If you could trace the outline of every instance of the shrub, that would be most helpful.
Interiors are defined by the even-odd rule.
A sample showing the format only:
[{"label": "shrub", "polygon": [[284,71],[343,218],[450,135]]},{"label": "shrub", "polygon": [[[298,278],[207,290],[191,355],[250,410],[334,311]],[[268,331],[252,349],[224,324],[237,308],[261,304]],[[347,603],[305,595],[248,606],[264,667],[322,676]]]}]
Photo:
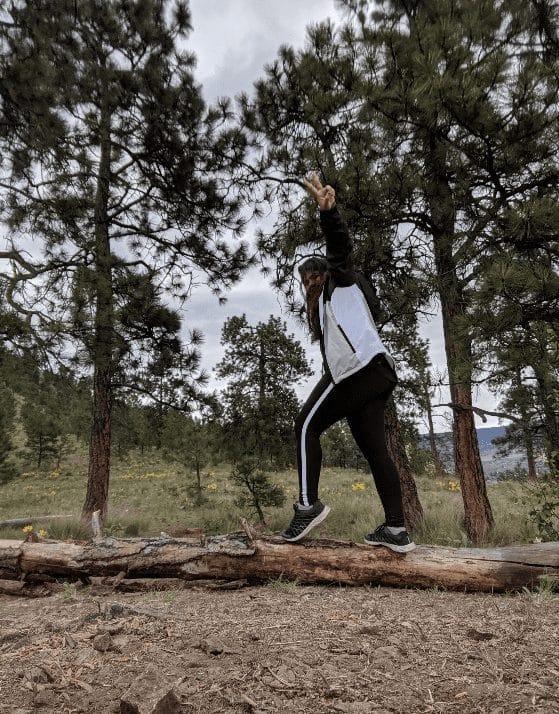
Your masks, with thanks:
[{"label": "shrub", "polygon": [[231,476],[232,480],[240,490],[235,502],[240,508],[247,508],[258,515],[260,522],[265,523],[263,507],[281,507],[285,501],[285,494],[281,486],[273,483],[264,471],[258,468],[255,463],[245,460],[235,464]]},{"label": "shrub", "polygon": [[532,486],[532,491],[535,501],[535,506],[530,512],[530,516],[534,519],[539,534],[542,539],[550,541],[554,541],[559,540],[559,478],[557,474],[553,472],[548,472],[539,478],[537,483]]},{"label": "shrub", "polygon": [[527,471],[518,464],[512,469],[496,472],[494,475],[497,481],[527,481],[528,477]]}]

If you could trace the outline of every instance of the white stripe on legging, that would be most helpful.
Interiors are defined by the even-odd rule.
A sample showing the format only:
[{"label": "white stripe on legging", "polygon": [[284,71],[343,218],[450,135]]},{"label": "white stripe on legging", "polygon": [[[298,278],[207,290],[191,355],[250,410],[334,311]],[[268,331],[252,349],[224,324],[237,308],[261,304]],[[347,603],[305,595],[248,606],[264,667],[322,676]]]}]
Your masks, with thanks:
[{"label": "white stripe on legging", "polygon": [[319,407],[334,387],[334,383],[330,383],[312,408],[303,424],[301,436],[301,496],[303,501],[302,505],[307,506],[312,505],[308,502],[307,483],[307,464],[305,442],[306,444],[306,434],[309,423]]}]

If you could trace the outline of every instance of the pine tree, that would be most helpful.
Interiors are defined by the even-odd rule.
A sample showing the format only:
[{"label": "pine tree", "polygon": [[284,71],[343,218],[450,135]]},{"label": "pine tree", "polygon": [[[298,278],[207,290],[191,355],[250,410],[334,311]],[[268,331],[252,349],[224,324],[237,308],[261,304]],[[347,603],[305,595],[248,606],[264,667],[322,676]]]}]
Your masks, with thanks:
[{"label": "pine tree", "polygon": [[245,124],[258,136],[265,136],[270,144],[257,169],[267,180],[264,198],[278,196],[282,214],[272,234],[262,238],[262,247],[277,258],[280,276],[288,274],[289,260],[299,257],[303,244],[318,240],[304,203],[295,204],[291,185],[298,177],[319,167],[323,180],[334,184],[355,239],[361,267],[372,268],[381,283],[381,293],[399,330],[398,313],[413,312],[424,305],[428,288],[441,306],[453,414],[456,470],[461,477],[466,529],[472,541],[480,542],[493,523],[473,418],[472,382],[482,365],[476,362],[471,297],[484,271],[483,251],[491,252],[497,228],[510,210],[532,193],[547,192],[556,184],[557,81],[552,69],[542,60],[543,34],[550,47],[549,22],[537,22],[534,6],[515,0],[495,4],[476,0],[378,3],[365,0],[341,0],[350,21],[338,30],[328,23],[310,29],[308,45],[301,53],[282,47],[277,61],[266,69],[266,79],[256,84],[256,98],[242,100]]},{"label": "pine tree", "polygon": [[13,427],[15,413],[13,395],[11,391],[1,379],[0,382],[0,485],[7,483],[16,476],[16,469],[13,460],[13,447],[11,438]]},{"label": "pine tree", "polygon": [[[225,126],[230,116],[226,102],[207,110],[193,75],[194,57],[179,46],[191,28],[187,3],[168,0],[46,0],[42,3],[14,0],[1,31],[3,80],[1,130],[3,220],[10,228],[9,247],[0,257],[10,259],[9,293],[12,306],[29,319],[36,340],[47,349],[66,353],[73,344],[75,361],[93,372],[93,405],[88,484],[82,516],[87,521],[94,509],[106,513],[110,473],[111,417],[115,390],[134,382],[127,367],[141,354],[169,349],[179,356],[183,348],[177,342],[180,321],[176,312],[163,305],[165,293],[185,300],[198,276],[204,277],[217,296],[238,278],[248,259],[243,244],[232,250],[222,238],[223,231],[240,232],[239,205],[227,190],[230,172],[244,149],[242,134]],[[33,234],[35,249],[31,258],[24,251],[26,232]]]},{"label": "pine tree", "polygon": [[230,317],[224,324],[222,332],[222,344],[225,348],[224,358],[216,367],[216,374],[229,382],[223,394],[224,408],[224,439],[233,461],[240,462],[247,456],[256,459],[259,468],[267,464],[278,467],[290,462],[293,457],[293,423],[300,407],[293,387],[305,376],[310,376],[311,372],[300,343],[287,333],[285,324],[278,318],[271,316],[266,323],[260,321],[255,327],[249,324],[245,315]]},{"label": "pine tree", "polygon": [[188,492],[194,494],[195,503],[199,504],[203,502],[202,470],[209,460],[213,450],[213,436],[212,431],[208,423],[199,418],[195,418],[181,413],[175,410],[170,410],[165,417],[162,435],[162,448],[169,457],[177,461],[188,471],[194,471],[196,478],[196,482],[193,487],[188,488]]},{"label": "pine tree", "polygon": [[321,445],[323,454],[322,461],[324,466],[343,468],[351,468],[355,470],[371,471],[369,466],[355,442],[345,420],[336,423],[325,432],[321,438]]},{"label": "pine tree", "polygon": [[268,506],[281,507],[285,501],[285,494],[281,486],[271,482],[267,474],[252,461],[246,458],[235,464],[231,476],[232,480],[241,489],[235,503],[242,508],[249,508],[257,514],[260,522],[265,525],[265,517],[263,509]]},{"label": "pine tree", "polygon": [[491,246],[495,228],[510,207],[538,187],[548,187],[557,171],[549,162],[558,87],[551,89],[550,73],[529,40],[535,37],[533,17],[525,4],[513,0],[495,5],[464,0],[460,2],[385,3],[381,11],[368,2],[348,0],[345,4],[354,11],[357,36],[367,48],[365,65],[372,70],[365,77],[362,91],[366,108],[401,146],[391,157],[393,185],[406,204],[398,219],[411,222],[430,239],[434,266],[433,278],[442,313],[454,425],[455,460],[464,498],[466,531],[472,540],[480,542],[492,523],[473,419],[472,382],[476,365],[471,314],[471,295],[484,265],[480,257]]},{"label": "pine tree", "polygon": [[[378,167],[385,147],[369,124],[360,122],[358,48],[352,44],[353,33],[337,33],[331,23],[308,28],[308,45],[300,52],[283,46],[276,61],[266,68],[266,76],[256,84],[255,98],[242,97],[243,120],[257,143],[265,147],[256,170],[263,187],[262,199],[277,202],[278,218],[273,229],[260,235],[259,249],[276,265],[274,286],[283,292],[291,309],[300,315],[303,307],[298,297],[298,284],[294,281],[295,267],[304,255],[323,250],[323,237],[318,227],[315,207],[304,198],[304,192],[292,188],[303,177],[318,171],[322,181],[334,187],[354,244],[354,266],[373,280],[384,308],[377,320],[384,341],[398,360],[406,346],[417,339],[418,309],[429,296],[420,259],[424,249],[389,220],[395,193],[384,179],[378,177]],[[410,484],[409,505],[416,513],[412,520],[420,520],[422,511],[398,428],[398,419],[387,420],[388,437],[399,455],[404,487]],[[253,185],[253,170],[249,187]]]}]

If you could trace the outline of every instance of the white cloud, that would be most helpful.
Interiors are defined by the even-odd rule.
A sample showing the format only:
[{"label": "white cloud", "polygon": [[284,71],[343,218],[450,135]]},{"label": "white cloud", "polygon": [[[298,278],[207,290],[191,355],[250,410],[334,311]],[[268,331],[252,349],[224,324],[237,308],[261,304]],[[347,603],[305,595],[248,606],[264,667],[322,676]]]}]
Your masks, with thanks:
[{"label": "white cloud", "polygon": [[204,94],[210,102],[218,96],[234,96],[243,91],[250,91],[253,83],[263,75],[264,64],[274,61],[281,44],[289,44],[295,47],[303,47],[307,25],[322,21],[329,17],[338,17],[332,0],[284,0],[278,4],[266,0],[191,0],[192,21],[194,30],[188,41],[188,48],[195,53],[198,59],[197,79],[204,85]]}]

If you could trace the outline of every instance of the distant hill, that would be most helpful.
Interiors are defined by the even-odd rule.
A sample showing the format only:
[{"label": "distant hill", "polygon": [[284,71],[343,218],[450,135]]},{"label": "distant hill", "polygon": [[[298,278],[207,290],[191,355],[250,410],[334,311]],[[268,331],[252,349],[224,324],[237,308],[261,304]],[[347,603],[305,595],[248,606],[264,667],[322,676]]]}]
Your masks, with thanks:
[{"label": "distant hill", "polygon": [[491,451],[495,449],[495,447],[491,442],[494,438],[502,437],[505,433],[505,426],[499,426],[495,427],[487,427],[476,429],[477,433],[481,452],[487,451]]},{"label": "distant hill", "polygon": [[[497,455],[497,447],[491,443],[493,439],[504,435],[506,426],[497,426],[495,427],[486,427],[477,429],[481,457],[487,481],[495,480],[497,473],[512,470],[519,465],[523,468],[527,468],[525,455],[521,450],[504,457]],[[436,433],[437,446],[444,464],[451,472],[454,468],[452,434],[448,432]],[[427,435],[422,435],[422,444],[423,448],[429,448]]]}]

